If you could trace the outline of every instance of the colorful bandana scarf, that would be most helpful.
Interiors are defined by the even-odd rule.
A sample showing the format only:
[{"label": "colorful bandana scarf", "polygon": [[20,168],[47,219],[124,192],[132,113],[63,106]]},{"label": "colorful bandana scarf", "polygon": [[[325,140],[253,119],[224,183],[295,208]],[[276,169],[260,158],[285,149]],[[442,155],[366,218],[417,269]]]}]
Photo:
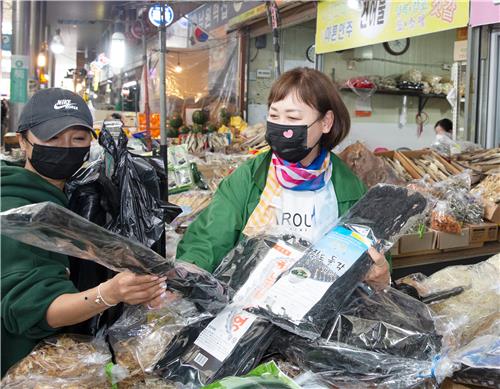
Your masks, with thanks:
[{"label": "colorful bandana scarf", "polygon": [[254,236],[260,234],[274,222],[275,217],[275,213],[272,209],[273,198],[281,196],[283,188],[295,191],[314,191],[323,188],[330,179],[332,172],[332,166],[329,152],[324,148],[318,157],[305,169],[300,163],[291,163],[282,160],[273,154],[271,163],[269,169],[265,187],[257,206],[251,215],[244,229],[243,233],[248,236]]}]

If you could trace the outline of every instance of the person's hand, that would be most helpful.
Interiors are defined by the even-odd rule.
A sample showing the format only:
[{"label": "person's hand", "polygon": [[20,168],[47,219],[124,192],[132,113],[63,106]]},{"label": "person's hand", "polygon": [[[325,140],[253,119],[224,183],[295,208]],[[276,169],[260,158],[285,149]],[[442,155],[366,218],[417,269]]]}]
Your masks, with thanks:
[{"label": "person's hand", "polygon": [[387,287],[390,283],[390,278],[389,265],[384,255],[372,247],[370,247],[368,252],[374,263],[371,268],[365,279],[366,282],[373,286],[377,288],[383,288]]},{"label": "person's hand", "polygon": [[159,309],[169,305],[176,300],[177,300],[181,297],[179,295],[173,292],[167,290],[159,296],[143,304],[144,305],[149,309]]},{"label": "person's hand", "polygon": [[149,275],[137,275],[127,271],[117,274],[116,276],[102,284],[100,288],[103,299],[110,304],[116,304],[122,302],[132,305],[141,304],[154,300],[164,293],[166,288],[166,277],[161,277]]}]

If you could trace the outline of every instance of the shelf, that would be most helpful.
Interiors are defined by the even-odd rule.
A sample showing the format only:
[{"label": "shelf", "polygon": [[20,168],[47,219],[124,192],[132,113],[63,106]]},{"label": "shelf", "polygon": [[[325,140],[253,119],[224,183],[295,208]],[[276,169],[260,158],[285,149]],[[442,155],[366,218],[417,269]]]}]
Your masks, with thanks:
[{"label": "shelf", "polygon": [[[418,105],[418,114],[421,114],[426,104],[430,98],[446,99],[446,94],[426,94],[420,91],[414,90],[403,90],[395,89],[397,90],[387,89],[376,89],[375,94],[387,95],[406,96],[411,96],[418,97],[419,100]],[[350,92],[355,93],[351,88],[340,88],[341,91]],[[362,91],[365,89],[360,89],[358,90]]]}]

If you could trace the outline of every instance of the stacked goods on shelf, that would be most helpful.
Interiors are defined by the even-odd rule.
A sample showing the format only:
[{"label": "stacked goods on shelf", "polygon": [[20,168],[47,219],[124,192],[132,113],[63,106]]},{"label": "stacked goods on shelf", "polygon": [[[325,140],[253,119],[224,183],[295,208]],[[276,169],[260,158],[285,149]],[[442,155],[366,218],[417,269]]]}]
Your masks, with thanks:
[{"label": "stacked goods on shelf", "polygon": [[485,219],[489,220],[495,223],[500,224],[500,173],[495,174],[490,174],[478,185],[471,192],[482,197],[485,209],[485,213],[484,215]]},{"label": "stacked goods on shelf", "polygon": [[392,168],[394,172],[401,180],[405,182],[409,182],[416,178],[420,177],[417,172],[407,159],[402,156],[400,152],[392,151],[387,151],[383,152],[376,153],[376,155],[384,159],[385,162]]}]

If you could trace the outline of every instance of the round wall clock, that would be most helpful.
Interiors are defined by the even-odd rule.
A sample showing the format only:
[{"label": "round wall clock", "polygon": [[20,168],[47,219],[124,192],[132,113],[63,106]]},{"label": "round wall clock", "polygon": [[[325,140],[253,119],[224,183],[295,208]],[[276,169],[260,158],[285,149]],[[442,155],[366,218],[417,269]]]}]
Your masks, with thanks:
[{"label": "round wall clock", "polygon": [[409,48],[410,44],[410,40],[411,39],[408,38],[404,39],[399,39],[383,43],[383,45],[386,51],[392,55],[397,56],[404,54]]},{"label": "round wall clock", "polygon": [[315,44],[311,44],[306,50],[306,57],[311,63],[315,63]]}]

